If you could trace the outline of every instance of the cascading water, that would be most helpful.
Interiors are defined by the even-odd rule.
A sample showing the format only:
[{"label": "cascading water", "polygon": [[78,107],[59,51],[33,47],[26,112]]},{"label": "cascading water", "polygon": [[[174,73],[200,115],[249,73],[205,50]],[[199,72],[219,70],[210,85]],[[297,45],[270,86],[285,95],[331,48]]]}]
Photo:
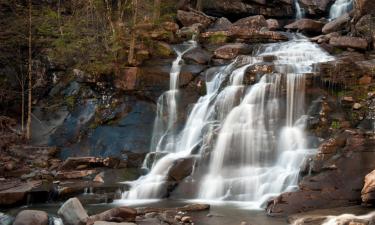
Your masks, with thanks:
[{"label": "cascading water", "polygon": [[[168,156],[168,154],[175,152],[176,147],[176,143],[178,107],[179,77],[182,67],[183,60],[182,58],[185,53],[194,48],[197,47],[196,41],[192,40],[180,46],[175,47],[175,51],[178,57],[173,61],[170,73],[170,89],[166,92],[162,94],[158,100],[157,107],[157,113],[154,125],[153,136],[151,142],[151,153],[148,153],[142,167],[153,170],[146,176],[142,177],[139,181],[132,184],[134,188],[123,194],[123,198],[134,199],[154,198],[159,197],[159,194],[163,187],[165,175],[169,165],[172,163],[174,158],[177,157],[172,154]],[[159,158],[163,157],[165,154],[167,157],[162,158],[160,163],[156,164]]]},{"label": "cascading water", "polygon": [[[128,199],[153,198],[161,197],[163,192],[166,188],[166,178],[168,171],[176,160],[196,154],[201,161],[194,173],[194,181],[199,183],[196,198],[210,200],[246,201],[254,207],[259,207],[269,198],[282,192],[296,188],[300,168],[307,156],[314,153],[314,149],[308,149],[308,145],[303,131],[306,119],[304,98],[306,74],[314,73],[313,64],[334,59],[302,36],[293,36],[292,40],[287,42],[265,45],[252,56],[240,56],[233,63],[221,68],[215,73],[206,73],[206,95],[201,97],[194,106],[182,131],[174,137],[172,144],[162,146],[175,146],[171,149],[167,147],[169,153],[156,162],[148,175],[144,176],[134,183],[130,191],[125,193],[124,197]],[[274,58],[272,64],[273,72],[259,77],[256,84],[249,86],[245,78],[247,70],[259,65],[270,65],[264,58]],[[205,167],[208,159],[209,165]]]},{"label": "cascading water", "polygon": [[330,20],[336,19],[337,18],[350,11],[353,7],[353,0],[336,0],[334,4],[332,6],[330,10]]},{"label": "cascading water", "polygon": [[294,2],[296,13],[296,19],[302,19],[304,16],[304,11],[301,7],[298,0],[295,0]]},{"label": "cascading water", "polygon": [[[200,186],[199,199],[247,201],[254,207],[260,207],[265,200],[284,191],[292,190],[297,185],[300,166],[308,154],[313,154],[315,150],[307,149],[306,141],[303,133],[305,121],[304,110],[304,100],[305,74],[313,72],[313,63],[331,60],[332,58],[313,44],[303,39],[296,39],[285,43],[270,45],[257,56],[264,56],[271,55],[277,58],[274,62],[276,73],[264,75],[257,84],[253,85],[246,93],[241,103],[231,111],[223,123],[213,150],[208,174],[204,177]],[[281,118],[282,104],[282,83],[286,83],[286,118]]]}]

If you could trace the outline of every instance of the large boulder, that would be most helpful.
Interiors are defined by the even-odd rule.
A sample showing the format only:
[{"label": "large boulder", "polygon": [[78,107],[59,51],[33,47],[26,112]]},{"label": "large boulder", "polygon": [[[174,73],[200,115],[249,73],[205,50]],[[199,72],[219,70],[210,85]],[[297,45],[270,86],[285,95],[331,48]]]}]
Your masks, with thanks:
[{"label": "large boulder", "polygon": [[214,22],[214,18],[208,16],[203,14],[204,13],[198,13],[198,12],[178,10],[177,15],[178,20],[180,21],[183,26],[188,27],[194,24],[200,23],[201,24],[205,27],[207,27],[212,23]]},{"label": "large boulder", "polygon": [[367,40],[362,38],[356,37],[341,36],[339,37],[332,37],[330,40],[329,44],[335,47],[344,48],[350,48],[362,50],[366,50],[368,46],[368,44]]},{"label": "large boulder", "polygon": [[325,34],[327,34],[338,31],[345,29],[347,27],[350,20],[350,18],[349,14],[345,14],[341,16],[332,21],[331,21],[325,25],[324,26],[322,29],[322,32]]},{"label": "large boulder", "polygon": [[248,28],[255,29],[259,30],[264,27],[268,27],[268,26],[267,22],[263,15],[255,15],[257,16],[252,16],[240,19],[233,24],[234,26],[238,26],[242,28]]},{"label": "large boulder", "polygon": [[193,170],[195,159],[194,157],[187,157],[189,158],[185,158],[179,159],[176,161],[174,163],[171,167],[168,172],[168,180],[173,181],[179,182],[181,181],[185,178],[190,175]]},{"label": "large boulder", "polygon": [[17,215],[14,221],[13,225],[48,225],[49,223],[48,215],[47,213],[43,211],[33,210],[24,210],[17,214]]},{"label": "large boulder", "polygon": [[310,19],[300,19],[288,25],[287,24],[284,28],[286,29],[295,30],[301,31],[307,33],[321,33],[322,29],[324,25],[322,22]]},{"label": "large boulder", "polygon": [[362,194],[361,197],[363,202],[367,204],[375,204],[375,170],[372,171],[372,172],[365,176],[365,183],[361,193]]},{"label": "large boulder", "polygon": [[242,43],[236,43],[232,44],[229,44],[222,46],[218,48],[214,51],[214,56],[215,58],[224,59],[233,59],[239,55],[242,54],[247,54],[251,53],[252,49],[250,45]]},{"label": "large boulder", "polygon": [[375,16],[373,15],[367,14],[359,19],[359,21],[355,24],[354,29],[354,31],[355,35],[366,39],[369,43],[373,42],[373,49],[375,46],[375,41],[374,43],[375,37],[375,31],[374,27],[375,21]]},{"label": "large boulder", "polygon": [[80,201],[76,198],[71,198],[65,202],[60,208],[58,211],[58,215],[60,216],[63,221],[64,225],[86,225],[87,219],[88,221],[88,216]]},{"label": "large boulder", "polygon": [[226,30],[230,29],[231,25],[232,27],[233,25],[227,18],[223,17],[222,17],[218,19],[209,27],[208,31],[215,31]]},{"label": "large boulder", "polygon": [[114,208],[101,213],[96,215],[90,216],[87,221],[87,225],[92,225],[97,221],[117,222],[134,222],[136,218],[137,214],[137,210],[127,207],[117,207],[119,208]]}]

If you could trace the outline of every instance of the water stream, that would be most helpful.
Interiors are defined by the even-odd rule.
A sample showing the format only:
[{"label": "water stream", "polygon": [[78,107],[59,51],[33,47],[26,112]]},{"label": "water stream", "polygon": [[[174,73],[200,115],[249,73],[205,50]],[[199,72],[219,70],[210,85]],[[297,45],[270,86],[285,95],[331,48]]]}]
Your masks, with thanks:
[{"label": "water stream", "polygon": [[353,9],[353,0],[336,0],[334,4],[332,6],[330,10],[330,14],[329,16],[330,20],[333,20],[343,15]]},{"label": "water stream", "polygon": [[[315,153],[315,149],[310,149],[304,133],[306,118],[305,112],[306,108],[304,100],[306,75],[316,72],[312,64],[332,60],[332,57],[302,36],[294,34],[288,42],[263,45],[250,56],[240,56],[230,64],[217,69],[215,73],[206,73],[206,95],[202,96],[194,105],[186,121],[184,128],[178,133],[174,133],[165,144],[158,144],[153,152],[165,152],[161,157],[148,157],[146,161],[153,159],[153,163],[147,162],[151,169],[150,173],[131,183],[132,188],[123,195],[124,199],[130,200],[141,199],[153,199],[165,196],[168,171],[177,160],[194,155],[198,160],[191,179],[187,182],[194,182],[196,190],[193,198],[208,201],[227,201],[246,202],[253,208],[260,208],[269,198],[282,192],[296,189],[300,167],[308,156]],[[257,66],[272,65],[273,71],[257,75],[255,84],[251,85],[247,83],[248,70]],[[165,135],[158,135],[158,143],[165,143]],[[273,62],[268,61],[273,57]]]}]

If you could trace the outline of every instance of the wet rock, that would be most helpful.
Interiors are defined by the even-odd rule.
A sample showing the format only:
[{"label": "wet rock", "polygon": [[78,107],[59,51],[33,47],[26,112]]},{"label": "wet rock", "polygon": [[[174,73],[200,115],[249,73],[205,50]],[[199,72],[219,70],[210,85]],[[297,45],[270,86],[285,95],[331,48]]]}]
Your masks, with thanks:
[{"label": "wet rock", "polygon": [[322,27],[322,32],[325,34],[327,34],[338,31],[342,30],[347,27],[349,22],[351,18],[350,18],[349,14],[345,14],[341,16],[332,21],[328,22],[330,23],[325,24],[323,28]]},{"label": "wet rock", "polygon": [[240,43],[235,43],[233,44],[228,44],[220,47],[214,51],[214,56],[215,58],[224,59],[233,59],[239,55],[242,54],[249,54],[252,50],[251,46],[246,44]]},{"label": "wet rock", "polygon": [[[323,208],[339,207],[355,205],[361,202],[361,190],[363,186],[363,180],[366,174],[372,171],[375,166],[375,149],[372,147],[375,143],[375,139],[371,138],[367,135],[358,131],[352,130],[347,130],[342,134],[346,141],[343,147],[338,148],[337,152],[329,155],[317,155],[310,164],[313,165],[312,171],[312,175],[303,177],[302,181],[299,184],[300,189],[295,192],[284,193],[278,197],[270,201],[267,207],[268,214],[273,215],[290,215],[288,214]],[[352,163],[358,160],[362,163]]]},{"label": "wet rock", "polygon": [[139,69],[136,67],[128,67],[124,69],[120,75],[116,76],[114,83],[115,87],[121,90],[126,91],[131,91],[136,89],[139,81]]},{"label": "wet rock", "polygon": [[46,212],[35,210],[24,210],[17,214],[17,215],[13,224],[14,225],[48,225],[49,223],[48,215]]},{"label": "wet rock", "polygon": [[64,223],[64,225],[86,225],[87,220],[88,216],[85,210],[80,202],[77,198],[72,198],[68,200],[60,207],[58,211],[58,215],[60,216]]},{"label": "wet rock", "polygon": [[91,225],[95,223],[97,221],[119,222],[134,222],[136,218],[137,214],[137,212],[135,209],[127,207],[120,207],[118,208],[114,208],[101,213],[96,215],[90,216],[87,222],[87,225]]},{"label": "wet rock", "polygon": [[203,13],[194,12],[190,11],[186,11],[178,10],[177,13],[177,19],[181,22],[183,26],[187,27],[192,25],[198,23],[202,24],[204,27],[208,27],[214,20],[214,18],[208,16],[203,14]]},{"label": "wet rock", "polygon": [[364,182],[365,182],[364,186],[361,192],[362,203],[363,202],[367,204],[375,204],[375,170],[370,173],[366,175]]},{"label": "wet rock", "polygon": [[189,212],[201,211],[205,211],[210,209],[210,205],[206,204],[190,204],[183,207],[179,208],[178,209],[177,207],[178,211]]},{"label": "wet rock", "polygon": [[254,16],[243,18],[237,21],[233,24],[233,26],[237,26],[242,28],[246,28],[259,30],[264,27],[268,27],[267,21],[266,20],[263,15],[257,15],[255,16]]},{"label": "wet rock", "polygon": [[324,25],[322,22],[310,19],[300,19],[284,27],[285,29],[296,30],[301,31],[307,33],[321,33],[322,29]]},{"label": "wet rock", "polygon": [[350,48],[362,50],[366,50],[368,46],[367,40],[366,39],[355,37],[341,36],[339,37],[332,37],[330,40],[329,44],[336,47],[345,48]]},{"label": "wet rock", "polygon": [[183,158],[176,161],[169,170],[168,172],[168,176],[169,180],[176,181],[178,182],[182,180],[191,174],[195,160],[194,156],[189,158]]},{"label": "wet rock", "polygon": [[210,62],[212,56],[210,53],[203,49],[199,47],[197,47],[189,51],[184,54],[183,59],[188,63],[207,64]]}]

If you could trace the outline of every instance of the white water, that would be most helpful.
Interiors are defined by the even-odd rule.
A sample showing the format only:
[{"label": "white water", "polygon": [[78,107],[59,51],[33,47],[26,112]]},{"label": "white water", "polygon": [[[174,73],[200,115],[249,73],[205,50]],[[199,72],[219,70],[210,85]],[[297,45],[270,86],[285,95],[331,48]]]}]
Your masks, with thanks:
[{"label": "white water", "polygon": [[336,0],[334,4],[332,6],[330,10],[330,16],[329,14],[330,20],[333,20],[349,12],[353,7],[353,0]]},{"label": "white water", "polygon": [[305,14],[303,9],[301,7],[298,0],[295,0],[295,1],[294,5],[295,3],[296,15],[296,19],[302,19],[305,15],[303,14]]},{"label": "white water", "polygon": [[[304,38],[295,36],[292,41],[281,43],[266,45],[253,56],[238,57],[233,63],[212,74],[207,73],[206,82],[207,94],[199,99],[190,113],[183,130],[172,138],[173,143],[166,145],[169,153],[154,164],[150,173],[132,184],[131,190],[123,195],[125,199],[144,199],[157,198],[165,195],[166,183],[166,177],[169,169],[176,160],[191,155],[192,150],[199,148],[198,154],[203,159],[194,173],[195,179],[191,179],[199,182],[196,198],[201,199],[219,201],[242,201],[247,202],[253,207],[259,208],[266,200],[284,191],[296,189],[300,167],[308,155],[314,154],[315,149],[309,149],[303,132],[306,118],[304,98],[305,86],[305,74],[314,72],[313,63],[328,61],[334,59],[315,45]],[[244,77],[247,69],[252,65],[263,63],[264,56],[276,56],[274,72],[260,77],[258,82],[251,86],[244,85]]]},{"label": "white water", "polygon": [[173,61],[170,73],[170,90],[162,94],[158,100],[157,107],[157,114],[155,120],[152,140],[151,143],[151,153],[148,154],[143,164],[143,168],[152,169],[150,173],[146,176],[141,177],[139,180],[131,184],[133,187],[130,191],[123,194],[123,198],[136,200],[137,199],[147,199],[158,198],[163,190],[166,174],[170,165],[177,159],[182,157],[182,155],[173,153],[176,152],[176,142],[177,124],[178,110],[179,76],[181,72],[183,61],[182,57],[185,53],[194,48],[197,47],[196,41],[192,40],[179,47],[183,49],[182,50],[177,47],[174,49],[178,57]]}]

